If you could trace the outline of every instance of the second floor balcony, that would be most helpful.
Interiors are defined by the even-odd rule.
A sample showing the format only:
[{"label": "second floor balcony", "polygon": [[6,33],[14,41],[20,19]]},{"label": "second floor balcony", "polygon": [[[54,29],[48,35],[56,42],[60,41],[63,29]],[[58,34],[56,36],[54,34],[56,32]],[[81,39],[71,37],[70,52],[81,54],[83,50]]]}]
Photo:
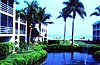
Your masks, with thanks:
[{"label": "second floor balcony", "polygon": [[13,32],[13,28],[11,27],[0,26],[0,34],[12,34]]},{"label": "second floor balcony", "polygon": [[8,5],[3,3],[3,2],[0,1],[0,11],[6,12],[7,13],[13,15],[13,8],[9,6]]}]

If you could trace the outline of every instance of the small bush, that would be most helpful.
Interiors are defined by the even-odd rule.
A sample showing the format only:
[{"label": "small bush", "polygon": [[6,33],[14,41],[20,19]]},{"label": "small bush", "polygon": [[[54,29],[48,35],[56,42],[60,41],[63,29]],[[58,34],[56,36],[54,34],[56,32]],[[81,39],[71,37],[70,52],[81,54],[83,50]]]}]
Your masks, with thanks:
[{"label": "small bush", "polygon": [[13,52],[14,47],[14,43],[10,42],[2,42],[4,43],[0,43],[0,55],[3,57],[1,59],[5,58],[5,57]]},{"label": "small bush", "polygon": [[48,44],[59,44],[61,42],[58,40],[48,40]]},{"label": "small bush", "polygon": [[[33,64],[44,58],[47,56],[47,52],[44,50],[43,50],[41,45],[34,45],[36,46],[31,46],[30,50],[32,51],[21,51],[16,54],[11,54],[7,56],[4,60],[0,61],[0,65],[33,65],[31,64],[35,65]],[[38,51],[38,49],[39,49],[39,50]]]},{"label": "small bush", "polygon": [[23,41],[19,43],[19,46],[21,51],[26,50],[27,50],[27,43]]},{"label": "small bush", "polygon": [[93,56],[96,60],[100,61],[100,51],[98,51],[94,53]]}]

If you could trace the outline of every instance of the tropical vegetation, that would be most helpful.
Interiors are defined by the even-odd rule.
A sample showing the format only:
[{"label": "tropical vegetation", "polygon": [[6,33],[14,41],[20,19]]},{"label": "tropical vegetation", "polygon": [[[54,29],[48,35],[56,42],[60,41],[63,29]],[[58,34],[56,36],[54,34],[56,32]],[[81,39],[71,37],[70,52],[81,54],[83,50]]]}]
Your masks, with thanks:
[{"label": "tropical vegetation", "polygon": [[66,30],[66,21],[67,17],[71,17],[69,18],[73,17],[66,12],[65,11],[65,7],[64,9],[63,7],[62,12],[60,12],[60,14],[57,18],[57,19],[63,17],[65,23],[64,28],[64,44],[65,42]]},{"label": "tropical vegetation", "polygon": [[73,22],[72,23],[72,42],[71,47],[73,45],[74,41],[73,37],[74,39],[74,22],[76,15],[77,12],[81,17],[83,20],[85,15],[86,17],[86,12],[83,10],[85,9],[83,4],[78,0],[70,0],[66,2],[64,2],[62,3],[66,5],[66,6],[63,11],[64,12],[66,12],[63,14],[68,15],[70,15],[72,13]]},{"label": "tropical vegetation", "polygon": [[[34,37],[35,36],[36,36],[40,37],[41,27],[41,23],[44,24],[49,23],[53,23],[51,22],[44,22],[48,19],[50,19],[51,15],[50,14],[46,14],[45,11],[46,8],[38,7],[38,5],[37,1],[32,1],[31,4],[26,1],[25,2],[27,5],[27,7],[23,8],[25,9],[19,10],[17,12],[17,16],[15,17],[19,17],[20,15],[21,18],[26,20],[27,22],[27,43],[29,44],[30,41],[31,43]],[[36,24],[39,24],[39,31],[38,32],[39,32],[38,34],[36,30],[35,27]],[[36,31],[33,35],[32,30],[33,32]],[[37,34],[35,34],[36,32]],[[31,35],[31,33],[32,33],[32,34]]]},{"label": "tropical vegetation", "polygon": [[41,60],[44,60],[46,58],[47,54],[48,53],[44,50],[42,49],[46,46],[42,45],[33,45],[35,46],[31,46],[30,49],[29,47],[30,51],[20,51],[16,54],[12,54],[8,55],[5,59],[1,60],[0,61],[0,65],[32,65],[36,63]]},{"label": "tropical vegetation", "polygon": [[90,16],[96,15],[94,16],[100,16],[100,6],[99,6],[95,8],[97,11],[93,12]]}]

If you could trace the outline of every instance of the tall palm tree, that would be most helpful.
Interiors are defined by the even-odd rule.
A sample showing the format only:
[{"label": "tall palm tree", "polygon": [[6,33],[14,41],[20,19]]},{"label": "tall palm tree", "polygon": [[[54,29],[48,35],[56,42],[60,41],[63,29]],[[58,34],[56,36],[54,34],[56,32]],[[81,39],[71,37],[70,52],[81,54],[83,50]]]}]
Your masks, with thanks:
[{"label": "tall palm tree", "polygon": [[27,44],[28,42],[28,45],[31,40],[31,35],[32,27],[34,27],[36,23],[38,18],[37,17],[38,5],[36,1],[32,1],[30,5],[26,0],[25,2],[27,5],[28,6],[23,9],[18,11],[17,12],[17,16],[19,16],[27,21]]},{"label": "tall palm tree", "polygon": [[41,7],[37,8],[39,9],[37,14],[38,18],[39,28],[39,33],[40,31],[39,36],[40,38],[41,30],[41,24],[45,24],[45,22],[48,18],[49,20],[51,16],[51,14],[46,14],[45,11],[46,8],[42,8]]},{"label": "tall palm tree", "polygon": [[78,0],[70,0],[66,2],[64,2],[62,3],[66,5],[65,9],[65,13],[66,12],[69,14],[71,14],[72,11],[73,15],[71,16],[73,16],[72,29],[72,42],[71,47],[73,45],[74,39],[73,40],[74,32],[74,22],[76,15],[77,12],[81,17],[83,20],[85,15],[86,17],[86,12],[84,10],[84,5]]},{"label": "tall palm tree", "polygon": [[69,18],[73,17],[66,12],[65,11],[65,7],[64,9],[63,7],[62,12],[60,12],[60,14],[57,18],[57,19],[63,17],[65,23],[64,28],[64,42],[65,44],[65,40],[66,30],[66,21],[67,17],[71,17]]},{"label": "tall palm tree", "polygon": [[95,16],[100,16],[100,5],[94,9],[98,10],[94,12],[89,16],[97,15]]}]

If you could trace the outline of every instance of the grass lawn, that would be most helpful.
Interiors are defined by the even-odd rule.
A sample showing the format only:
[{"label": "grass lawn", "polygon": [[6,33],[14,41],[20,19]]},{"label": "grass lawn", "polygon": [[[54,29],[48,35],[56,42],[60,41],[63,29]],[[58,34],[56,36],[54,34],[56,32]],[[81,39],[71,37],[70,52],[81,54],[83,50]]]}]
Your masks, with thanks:
[{"label": "grass lawn", "polygon": [[75,44],[78,44],[80,46],[85,47],[89,46],[87,47],[95,47],[100,48],[100,44],[88,44],[83,42],[77,41],[75,41]]}]

